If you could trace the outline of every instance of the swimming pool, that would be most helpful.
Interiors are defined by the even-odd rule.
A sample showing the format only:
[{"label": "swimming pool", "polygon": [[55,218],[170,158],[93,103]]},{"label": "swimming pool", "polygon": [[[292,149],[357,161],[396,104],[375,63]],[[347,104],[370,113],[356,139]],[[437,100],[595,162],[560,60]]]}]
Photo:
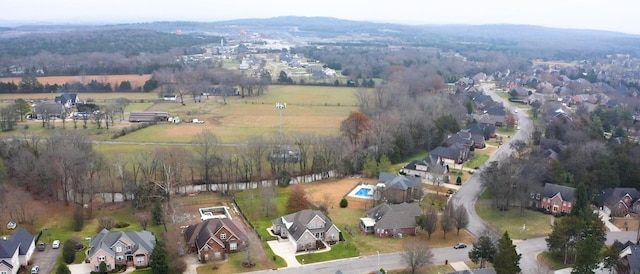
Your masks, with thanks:
[{"label": "swimming pool", "polygon": [[373,195],[369,193],[373,191],[372,190],[367,188],[361,188],[355,193],[354,194],[355,196],[366,197],[373,197]]},{"label": "swimming pool", "polygon": [[373,199],[374,197],[374,186],[364,184],[362,185],[358,185],[347,195],[353,197],[369,199]]}]

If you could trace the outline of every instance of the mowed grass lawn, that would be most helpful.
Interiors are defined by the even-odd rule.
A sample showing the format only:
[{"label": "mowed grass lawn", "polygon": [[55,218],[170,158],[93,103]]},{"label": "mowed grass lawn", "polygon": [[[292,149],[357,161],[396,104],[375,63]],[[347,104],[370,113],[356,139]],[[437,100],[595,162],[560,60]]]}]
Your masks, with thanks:
[{"label": "mowed grass lawn", "polygon": [[553,216],[525,209],[522,213],[519,208],[513,207],[507,211],[499,211],[492,207],[491,203],[478,203],[474,206],[479,217],[493,226],[503,231],[507,231],[512,239],[527,239],[547,236],[551,231],[551,223]]}]

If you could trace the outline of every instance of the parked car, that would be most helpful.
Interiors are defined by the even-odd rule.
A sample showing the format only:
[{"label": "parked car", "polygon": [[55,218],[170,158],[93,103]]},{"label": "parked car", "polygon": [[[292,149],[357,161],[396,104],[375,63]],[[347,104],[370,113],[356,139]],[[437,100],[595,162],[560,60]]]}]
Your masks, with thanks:
[{"label": "parked car", "polygon": [[38,274],[39,272],[39,266],[36,265],[32,267],[31,270],[31,274]]},{"label": "parked car", "polygon": [[456,243],[458,244],[454,245],[454,249],[463,249],[467,247],[468,246],[464,243]]},{"label": "parked car", "polygon": [[52,244],[52,248],[54,249],[58,249],[60,246],[60,241],[58,240],[54,240]]},{"label": "parked car", "polygon": [[40,242],[37,247],[37,250],[40,251],[44,251],[46,248],[46,244],[44,242]]}]

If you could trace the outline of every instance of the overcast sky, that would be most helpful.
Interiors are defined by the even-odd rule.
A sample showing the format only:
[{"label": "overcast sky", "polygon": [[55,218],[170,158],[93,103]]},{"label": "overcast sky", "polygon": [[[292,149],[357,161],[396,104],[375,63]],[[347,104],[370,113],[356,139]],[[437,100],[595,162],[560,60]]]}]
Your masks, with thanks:
[{"label": "overcast sky", "polygon": [[234,19],[257,18],[268,18],[278,16],[328,16],[342,19],[411,24],[491,24],[496,23],[523,24],[565,28],[608,30],[636,34],[640,34],[640,17],[637,12],[640,5],[640,1],[634,0],[503,0],[298,0],[180,0],[0,0],[0,24],[11,25],[30,23],[61,23],[66,24],[139,22],[162,21],[197,21],[208,22]]}]

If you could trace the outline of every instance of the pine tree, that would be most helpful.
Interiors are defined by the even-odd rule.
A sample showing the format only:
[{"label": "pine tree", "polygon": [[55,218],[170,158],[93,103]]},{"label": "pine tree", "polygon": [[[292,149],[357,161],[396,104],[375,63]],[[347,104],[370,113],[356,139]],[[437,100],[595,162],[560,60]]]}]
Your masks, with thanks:
[{"label": "pine tree", "polygon": [[479,237],[477,241],[473,244],[473,248],[469,253],[469,258],[475,263],[480,263],[480,267],[484,268],[486,262],[493,262],[497,251],[495,244],[491,237],[488,235],[484,235]]},{"label": "pine tree", "polygon": [[494,259],[494,267],[497,274],[513,274],[522,272],[519,266],[521,255],[522,254],[518,254],[506,230],[502,237],[498,243],[497,253]]},{"label": "pine tree", "polygon": [[149,265],[152,269],[152,274],[168,274],[169,272],[167,253],[165,246],[163,242],[157,241],[153,251],[150,256],[150,261]]}]

